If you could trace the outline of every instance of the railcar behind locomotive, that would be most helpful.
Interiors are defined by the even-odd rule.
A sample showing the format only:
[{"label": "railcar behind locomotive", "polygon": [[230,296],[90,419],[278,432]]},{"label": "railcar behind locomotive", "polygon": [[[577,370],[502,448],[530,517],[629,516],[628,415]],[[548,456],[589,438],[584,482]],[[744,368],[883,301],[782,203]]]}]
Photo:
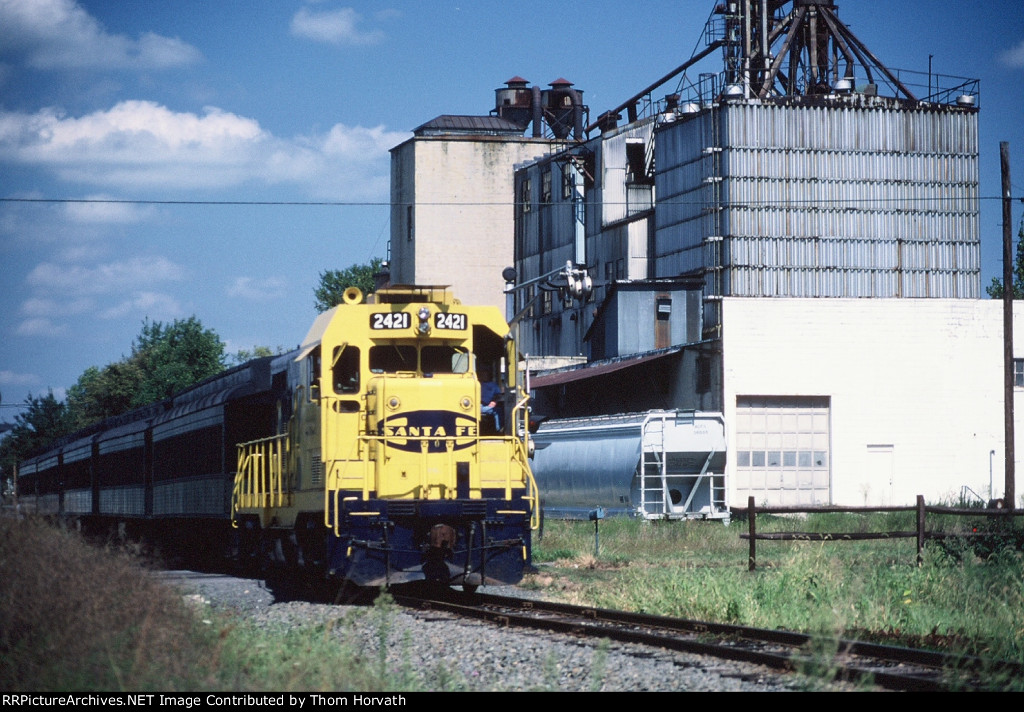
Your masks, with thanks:
[{"label": "railcar behind locomotive", "polygon": [[[225,372],[165,401],[104,422],[21,464],[19,492],[43,513],[75,518],[88,526],[118,525],[210,548],[224,540],[242,561],[308,570],[320,577],[376,586],[425,581],[466,587],[517,583],[531,563],[531,532],[540,518],[537,489],[530,470],[529,412],[515,342],[498,308],[464,306],[443,287],[395,287],[379,291],[364,300],[358,289],[347,290],[344,303],[318,316],[298,351],[256,360]],[[484,386],[477,377],[487,372],[496,374],[497,388]],[[498,391],[493,409],[480,401],[485,392]]]}]

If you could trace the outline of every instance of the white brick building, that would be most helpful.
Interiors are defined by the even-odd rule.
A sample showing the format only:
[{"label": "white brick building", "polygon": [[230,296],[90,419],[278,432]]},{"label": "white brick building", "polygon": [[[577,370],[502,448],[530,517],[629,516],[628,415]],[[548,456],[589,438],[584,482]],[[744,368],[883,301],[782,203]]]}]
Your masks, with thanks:
[{"label": "white brick building", "polygon": [[[723,403],[729,446],[730,503],[744,507],[748,494],[765,504],[832,503],[847,505],[911,504],[918,493],[930,502],[954,500],[965,486],[983,498],[989,498],[990,474],[998,497],[1004,485],[1003,426],[1002,302],[991,300],[917,299],[728,299],[723,300]],[[1024,317],[1015,314],[1016,343],[1024,345]],[[1024,346],[1018,346],[1015,355],[1024,356]]]}]

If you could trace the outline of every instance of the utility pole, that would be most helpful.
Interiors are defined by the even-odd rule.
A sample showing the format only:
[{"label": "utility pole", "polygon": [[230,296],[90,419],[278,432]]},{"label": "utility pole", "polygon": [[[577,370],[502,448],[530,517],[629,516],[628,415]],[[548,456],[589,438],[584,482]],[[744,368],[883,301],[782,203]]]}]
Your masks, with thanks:
[{"label": "utility pole", "polygon": [[1014,293],[1011,224],[1011,192],[1008,142],[1001,142],[1000,147],[1003,202],[1002,208],[1003,230],[1003,304],[1004,358],[1004,418],[1005,466],[1004,505],[1010,509],[1015,509],[1015,460],[1014,415],[1013,309]]}]

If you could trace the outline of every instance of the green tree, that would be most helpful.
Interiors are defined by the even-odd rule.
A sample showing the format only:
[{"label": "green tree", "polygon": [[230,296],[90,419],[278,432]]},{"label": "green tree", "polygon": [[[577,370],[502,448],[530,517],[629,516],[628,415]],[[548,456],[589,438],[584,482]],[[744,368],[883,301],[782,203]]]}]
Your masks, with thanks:
[{"label": "green tree", "polygon": [[67,406],[56,399],[51,391],[45,396],[35,397],[30,394],[25,401],[26,409],[15,416],[15,423],[7,437],[0,442],[0,465],[4,472],[12,472],[14,464],[49,446],[58,439],[73,432],[76,426],[69,414]]},{"label": "green tree", "polygon": [[379,258],[373,258],[369,264],[354,264],[343,270],[329,270],[321,273],[319,286],[315,289],[316,309],[319,314],[343,302],[344,290],[351,286],[358,287],[364,295],[368,295],[375,291],[375,276],[380,270],[383,260]]},{"label": "green tree", "polygon": [[207,329],[193,316],[186,320],[176,320],[170,325],[154,322],[145,321],[141,332],[133,345],[130,360],[137,364],[143,375],[141,383],[132,400],[132,406],[140,406],[169,397],[175,393],[223,370],[226,362],[223,343],[214,331]]},{"label": "green tree", "polygon": [[79,428],[90,424],[127,411],[133,407],[136,394],[141,389],[144,377],[139,362],[128,358],[108,365],[101,369],[93,366],[86,369],[75,384],[68,389],[67,404],[71,418]]},{"label": "green tree", "polygon": [[228,366],[236,366],[246,363],[251,360],[280,354],[284,352],[283,347],[278,347],[276,352],[265,346],[255,346],[251,349],[240,349],[234,354],[227,357]]},{"label": "green tree", "polygon": [[[1016,246],[1016,252],[1013,267],[1013,299],[1024,299],[1024,220],[1023,218],[1021,224],[1018,230],[1018,240]],[[1004,294],[1002,280],[997,278],[993,278],[986,291],[990,298],[997,299],[1002,299]]]}]

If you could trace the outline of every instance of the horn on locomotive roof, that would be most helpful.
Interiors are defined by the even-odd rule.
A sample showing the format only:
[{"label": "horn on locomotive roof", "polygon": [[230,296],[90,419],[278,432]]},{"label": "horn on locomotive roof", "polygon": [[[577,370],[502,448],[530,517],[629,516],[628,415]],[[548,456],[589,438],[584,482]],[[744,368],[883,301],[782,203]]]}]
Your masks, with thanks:
[{"label": "horn on locomotive roof", "polygon": [[355,305],[362,303],[363,299],[363,293],[358,287],[350,286],[344,291],[343,296],[344,301],[346,304]]}]

